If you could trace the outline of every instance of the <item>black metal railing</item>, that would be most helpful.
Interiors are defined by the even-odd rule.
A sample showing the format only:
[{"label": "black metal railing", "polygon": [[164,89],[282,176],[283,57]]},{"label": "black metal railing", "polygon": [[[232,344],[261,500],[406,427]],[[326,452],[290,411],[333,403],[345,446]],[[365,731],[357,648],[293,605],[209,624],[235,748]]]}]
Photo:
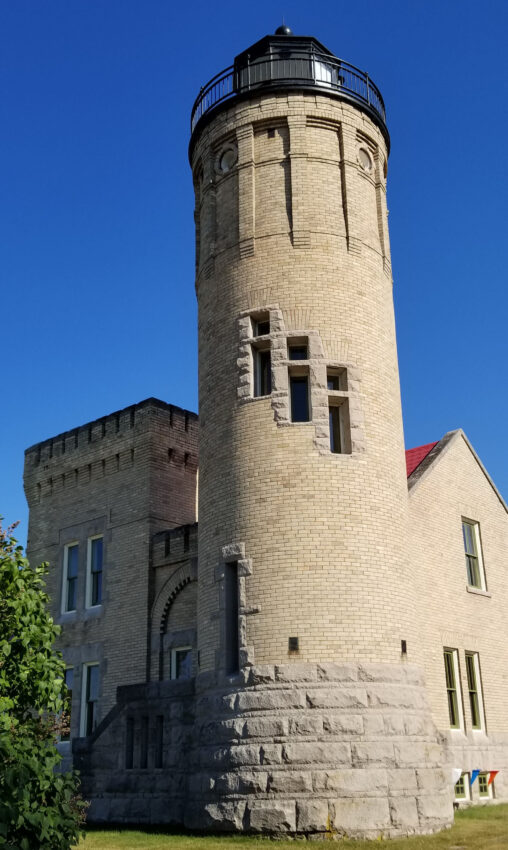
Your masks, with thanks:
[{"label": "black metal railing", "polygon": [[228,68],[213,77],[201,90],[194,104],[191,115],[191,134],[200,120],[221,103],[235,96],[270,87],[318,88],[357,102],[376,118],[387,135],[385,109],[383,99],[379,90],[366,73],[352,65],[329,55],[310,51],[288,49],[279,53],[262,56]]}]

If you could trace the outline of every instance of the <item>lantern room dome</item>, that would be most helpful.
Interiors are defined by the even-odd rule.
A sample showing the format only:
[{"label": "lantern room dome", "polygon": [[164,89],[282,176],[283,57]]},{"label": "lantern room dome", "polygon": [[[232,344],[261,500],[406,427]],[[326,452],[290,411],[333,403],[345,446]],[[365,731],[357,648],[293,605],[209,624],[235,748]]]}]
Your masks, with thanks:
[{"label": "lantern room dome", "polygon": [[293,34],[290,28],[284,24],[279,26],[273,35],[267,35],[236,56],[233,65],[213,77],[201,90],[194,104],[191,117],[191,150],[194,145],[197,133],[220,109],[226,108],[233,99],[245,99],[259,96],[269,91],[307,91],[324,93],[329,96],[350,102],[369,116],[382,132],[389,148],[389,136],[387,128],[384,102],[380,92],[367,73],[339,58],[313,36],[298,36]]}]

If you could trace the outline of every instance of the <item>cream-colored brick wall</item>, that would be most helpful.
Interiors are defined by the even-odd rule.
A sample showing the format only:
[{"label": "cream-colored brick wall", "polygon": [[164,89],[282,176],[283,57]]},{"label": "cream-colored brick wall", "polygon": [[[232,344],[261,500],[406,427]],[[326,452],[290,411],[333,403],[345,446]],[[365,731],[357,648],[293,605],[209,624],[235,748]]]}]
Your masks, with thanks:
[{"label": "cream-colored brick wall", "polygon": [[[508,620],[506,614],[506,601],[508,597],[508,518],[506,510],[470,449],[461,432],[457,432],[448,445],[417,484],[410,490],[411,558],[418,595],[424,610],[420,643],[409,649],[410,656],[424,666],[429,696],[435,721],[439,729],[446,731],[449,727],[443,660],[443,647],[456,648],[459,652],[466,734],[473,743],[480,733],[471,732],[471,721],[464,656],[466,650],[479,652],[487,729],[491,735],[507,733],[506,708],[508,701],[508,671],[504,661],[508,644]],[[479,522],[488,595],[468,591],[461,521],[462,517]]]},{"label": "cream-colored brick wall", "polygon": [[[244,541],[246,558],[252,559],[252,574],[246,578],[245,634],[256,663],[288,660],[288,636],[300,637],[300,660],[349,659],[400,661],[401,638],[411,641],[415,632],[414,601],[406,550],[407,494],[390,268],[388,256],[384,173],[387,153],[383,136],[364,114],[332,97],[291,94],[249,100],[217,115],[199,136],[193,155],[193,168],[204,175],[196,210],[200,240],[200,265],[197,277],[200,353],[200,579],[198,615],[202,670],[214,667],[220,653],[219,586],[215,579],[223,545]],[[238,319],[243,312],[275,304],[296,334],[316,331],[330,359],[347,358],[362,374],[360,403],[364,421],[365,451],[344,456],[318,452],[313,424],[277,425],[269,399],[238,400]],[[216,174],[222,139],[229,144],[236,134],[239,160],[232,174]],[[363,172],[357,156],[368,137],[373,170]]]}]

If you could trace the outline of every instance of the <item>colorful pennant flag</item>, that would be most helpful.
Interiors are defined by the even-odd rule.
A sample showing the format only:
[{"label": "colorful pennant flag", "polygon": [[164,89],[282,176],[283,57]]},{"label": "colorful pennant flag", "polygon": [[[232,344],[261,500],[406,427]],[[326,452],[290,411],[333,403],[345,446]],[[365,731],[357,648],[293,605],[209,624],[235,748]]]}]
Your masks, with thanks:
[{"label": "colorful pennant flag", "polygon": [[490,771],[488,782],[488,785],[491,785],[495,777],[499,772],[499,770],[494,770]]},{"label": "colorful pennant flag", "polygon": [[471,774],[471,782],[470,780],[471,787],[480,773],[480,770],[473,770]]},{"label": "colorful pennant flag", "polygon": [[462,769],[460,768],[452,768],[452,781],[454,786],[457,783],[460,778],[462,774]]}]

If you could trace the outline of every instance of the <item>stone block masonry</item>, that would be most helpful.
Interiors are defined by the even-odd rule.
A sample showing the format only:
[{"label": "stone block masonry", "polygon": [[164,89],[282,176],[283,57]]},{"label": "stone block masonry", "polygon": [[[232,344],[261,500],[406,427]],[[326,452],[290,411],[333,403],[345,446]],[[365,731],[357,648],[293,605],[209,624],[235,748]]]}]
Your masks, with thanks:
[{"label": "stone block masonry", "polygon": [[[289,664],[254,667],[232,679],[213,684],[209,674],[198,675],[194,683],[166,682],[120,690],[117,708],[98,731],[93,742],[77,742],[81,769],[92,800],[90,819],[98,823],[113,820],[122,823],[183,823],[191,829],[316,836],[393,837],[414,832],[429,833],[450,823],[453,813],[449,770],[442,767],[445,757],[430,717],[420,670],[412,665],[350,665]],[[150,717],[149,755],[142,755],[142,717]],[[156,717],[163,717],[162,756],[157,754]],[[130,745],[126,737],[127,724],[132,721],[137,731]],[[132,746],[132,760],[126,768],[126,747]],[[114,767],[107,759],[114,752]],[[148,821],[156,810],[158,819]],[[160,804],[165,793],[166,808]],[[144,808],[138,806],[142,795]]]}]

